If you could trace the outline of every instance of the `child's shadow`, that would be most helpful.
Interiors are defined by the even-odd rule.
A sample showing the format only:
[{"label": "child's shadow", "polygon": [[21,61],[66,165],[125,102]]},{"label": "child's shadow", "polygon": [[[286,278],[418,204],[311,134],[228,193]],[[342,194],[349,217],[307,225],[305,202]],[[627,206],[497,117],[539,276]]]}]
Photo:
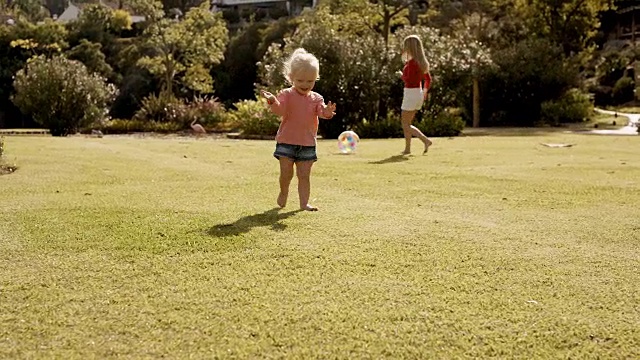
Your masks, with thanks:
[{"label": "child's shadow", "polygon": [[383,164],[399,162],[406,161],[410,159],[405,155],[395,155],[388,157],[388,158],[376,161],[371,161],[368,163],[373,164]]},{"label": "child's shadow", "polygon": [[208,235],[216,237],[223,237],[237,235],[249,232],[252,228],[268,226],[270,225],[272,230],[277,231],[282,231],[286,229],[286,225],[280,222],[282,220],[302,211],[300,209],[282,213],[278,211],[281,209],[277,207],[262,213],[246,216],[241,218],[232,223],[220,224],[211,227],[207,232]]}]

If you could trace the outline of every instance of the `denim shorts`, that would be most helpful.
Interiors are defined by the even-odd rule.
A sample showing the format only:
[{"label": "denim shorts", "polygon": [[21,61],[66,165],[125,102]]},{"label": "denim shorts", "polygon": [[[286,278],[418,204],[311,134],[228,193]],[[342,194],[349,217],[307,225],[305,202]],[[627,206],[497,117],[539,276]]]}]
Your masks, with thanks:
[{"label": "denim shorts", "polygon": [[275,150],[274,154],[273,154],[275,158],[279,159],[283,157],[289,158],[295,161],[317,161],[316,146],[306,146],[278,143]]}]

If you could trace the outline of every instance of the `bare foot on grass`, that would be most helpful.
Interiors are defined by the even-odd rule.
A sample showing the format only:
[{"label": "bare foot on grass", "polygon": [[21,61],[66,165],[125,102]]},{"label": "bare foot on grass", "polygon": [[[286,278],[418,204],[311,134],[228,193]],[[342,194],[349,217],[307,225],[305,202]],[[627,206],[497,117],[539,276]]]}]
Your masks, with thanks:
[{"label": "bare foot on grass", "polygon": [[423,156],[425,153],[426,155],[428,151],[430,146],[433,144],[432,141],[428,140],[427,139],[424,145],[425,147],[424,146]]},{"label": "bare foot on grass", "polygon": [[288,194],[284,193],[280,193],[277,199],[277,203],[280,208],[284,208],[286,206]]}]

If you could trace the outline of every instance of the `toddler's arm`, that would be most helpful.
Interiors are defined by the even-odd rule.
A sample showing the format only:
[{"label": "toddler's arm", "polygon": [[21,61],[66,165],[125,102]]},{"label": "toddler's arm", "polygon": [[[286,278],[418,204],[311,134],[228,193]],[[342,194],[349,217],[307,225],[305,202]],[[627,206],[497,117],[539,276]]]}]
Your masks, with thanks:
[{"label": "toddler's arm", "polygon": [[266,99],[268,104],[269,104],[272,111],[274,113],[281,116],[285,115],[285,94],[281,92],[277,97],[270,93],[266,91],[262,90],[261,93]]},{"label": "toddler's arm", "polygon": [[329,103],[325,105],[323,102],[321,105],[321,110],[319,115],[317,115],[321,118],[326,119],[330,119],[335,115],[336,105],[336,104],[329,101]]}]

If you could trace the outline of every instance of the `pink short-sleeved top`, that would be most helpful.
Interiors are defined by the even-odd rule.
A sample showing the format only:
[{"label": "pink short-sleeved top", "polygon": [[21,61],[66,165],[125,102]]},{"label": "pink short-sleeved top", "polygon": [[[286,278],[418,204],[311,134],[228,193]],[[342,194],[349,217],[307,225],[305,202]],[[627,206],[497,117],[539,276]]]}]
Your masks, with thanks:
[{"label": "pink short-sleeved top", "polygon": [[276,142],[294,145],[311,146],[316,145],[319,117],[328,119],[333,116],[329,111],[325,112],[325,106],[323,97],[319,94],[313,91],[306,95],[302,95],[292,87],[283,90],[277,95],[277,100],[271,104],[271,110],[282,118],[276,137]]}]

